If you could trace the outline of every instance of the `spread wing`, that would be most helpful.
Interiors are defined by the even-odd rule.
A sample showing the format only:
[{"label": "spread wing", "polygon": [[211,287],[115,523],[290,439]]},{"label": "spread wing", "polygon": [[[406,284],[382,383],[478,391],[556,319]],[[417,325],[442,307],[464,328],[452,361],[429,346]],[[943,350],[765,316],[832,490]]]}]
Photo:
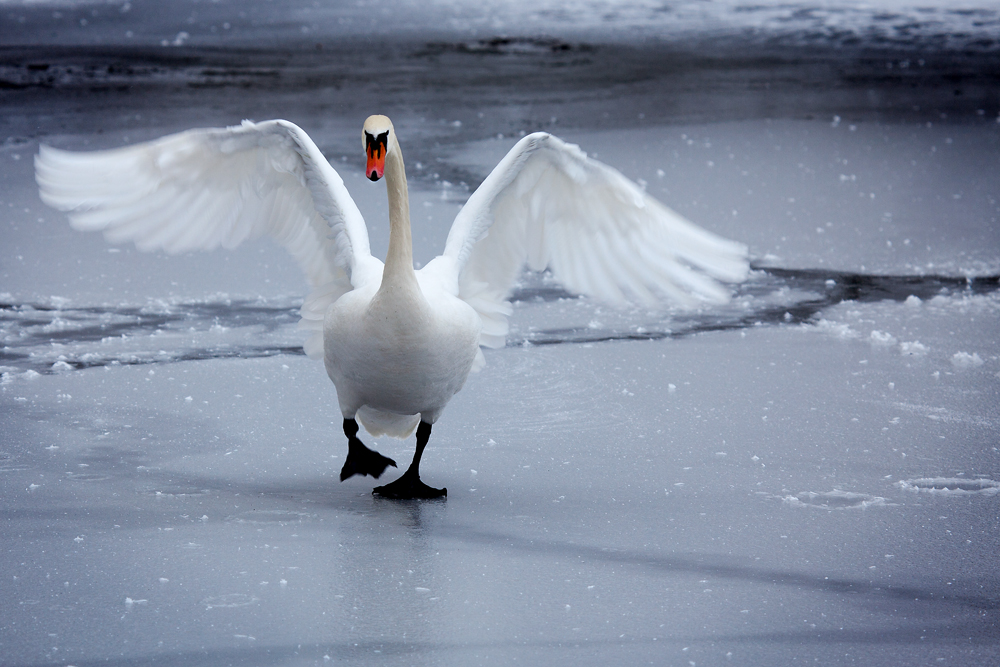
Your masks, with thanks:
[{"label": "spread wing", "polygon": [[133,241],[141,251],[162,250],[171,253],[234,247],[248,239],[269,235],[285,247],[299,264],[313,290],[302,308],[302,326],[314,332],[305,349],[312,357],[322,353],[321,327],[326,307],[344,293],[380,274],[380,263],[371,256],[365,221],[339,176],[305,132],[288,121],[276,120],[221,129],[191,130],[146,143],[123,148],[85,153],[69,152],[42,146],[34,164],[42,201],[68,214],[74,229],[102,232],[111,242]]},{"label": "spread wing", "polygon": [[548,268],[556,279],[575,292],[590,295],[612,304],[638,303],[655,307],[671,301],[684,305],[727,302],[731,294],[720,282],[744,281],[749,271],[746,246],[720,237],[694,225],[659,202],[613,168],[586,156],[580,149],[546,133],[534,133],[521,139],[473,194],[458,215],[449,234],[444,256],[451,259],[458,277],[458,294],[477,310],[483,321],[482,346],[498,347],[504,344],[510,307],[505,298],[525,265],[537,272]]}]

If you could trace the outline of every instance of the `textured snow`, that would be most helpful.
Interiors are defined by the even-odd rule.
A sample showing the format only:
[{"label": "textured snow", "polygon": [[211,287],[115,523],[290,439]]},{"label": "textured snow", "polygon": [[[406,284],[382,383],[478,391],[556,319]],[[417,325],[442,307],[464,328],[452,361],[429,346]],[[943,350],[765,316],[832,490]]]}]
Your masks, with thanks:
[{"label": "textured snow", "polygon": [[786,496],[781,499],[792,506],[805,507],[813,507],[832,510],[855,509],[865,509],[874,505],[886,505],[886,498],[866,494],[835,490],[827,492],[801,492],[793,496]]},{"label": "textured snow", "polygon": [[984,360],[980,357],[978,353],[970,353],[962,351],[955,353],[951,358],[952,364],[958,368],[972,368],[984,365]]},{"label": "textured snow", "polygon": [[920,478],[909,480],[902,480],[897,483],[900,488],[917,493],[922,492],[934,494],[959,496],[968,495],[981,495],[992,496],[1000,493],[1000,483],[991,479],[979,478],[974,479],[956,478]]}]

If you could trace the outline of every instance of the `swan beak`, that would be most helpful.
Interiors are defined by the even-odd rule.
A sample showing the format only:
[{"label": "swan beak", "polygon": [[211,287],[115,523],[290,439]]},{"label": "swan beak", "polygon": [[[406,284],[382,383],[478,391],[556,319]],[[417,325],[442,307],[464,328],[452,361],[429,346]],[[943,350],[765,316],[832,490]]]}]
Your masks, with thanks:
[{"label": "swan beak", "polygon": [[366,174],[371,181],[375,182],[382,178],[384,173],[385,159],[385,154],[376,147],[373,151],[370,147],[368,154],[366,170]]},{"label": "swan beak", "polygon": [[376,138],[366,132],[366,143],[367,162],[365,174],[373,182],[377,181],[383,177],[384,172],[385,160],[387,152],[388,133],[381,134]]}]

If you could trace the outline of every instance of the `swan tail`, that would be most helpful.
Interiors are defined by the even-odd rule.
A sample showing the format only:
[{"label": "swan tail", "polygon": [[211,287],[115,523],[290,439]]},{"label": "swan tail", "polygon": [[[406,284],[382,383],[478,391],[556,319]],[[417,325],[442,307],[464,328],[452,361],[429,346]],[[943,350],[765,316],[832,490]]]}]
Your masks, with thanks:
[{"label": "swan tail", "polygon": [[408,437],[416,428],[420,421],[421,417],[419,413],[415,415],[400,415],[379,410],[364,405],[358,410],[356,417],[370,434],[375,438],[384,435],[401,439]]}]

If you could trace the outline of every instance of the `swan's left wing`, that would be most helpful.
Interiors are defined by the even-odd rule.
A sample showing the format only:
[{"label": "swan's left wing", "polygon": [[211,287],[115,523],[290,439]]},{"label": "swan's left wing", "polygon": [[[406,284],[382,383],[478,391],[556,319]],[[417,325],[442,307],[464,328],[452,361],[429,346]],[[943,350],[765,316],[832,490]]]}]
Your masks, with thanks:
[{"label": "swan's left wing", "polygon": [[444,256],[454,262],[460,296],[478,311],[483,321],[482,346],[499,347],[504,344],[510,307],[505,298],[525,265],[536,271],[550,269],[554,277],[574,292],[590,295],[612,304],[638,303],[654,307],[670,301],[685,305],[727,302],[731,294],[720,282],[744,281],[749,271],[746,246],[720,237],[697,226],[666,207],[614,169],[589,157],[580,149],[546,133],[534,133],[521,139],[473,194],[458,215],[447,240]]}]

